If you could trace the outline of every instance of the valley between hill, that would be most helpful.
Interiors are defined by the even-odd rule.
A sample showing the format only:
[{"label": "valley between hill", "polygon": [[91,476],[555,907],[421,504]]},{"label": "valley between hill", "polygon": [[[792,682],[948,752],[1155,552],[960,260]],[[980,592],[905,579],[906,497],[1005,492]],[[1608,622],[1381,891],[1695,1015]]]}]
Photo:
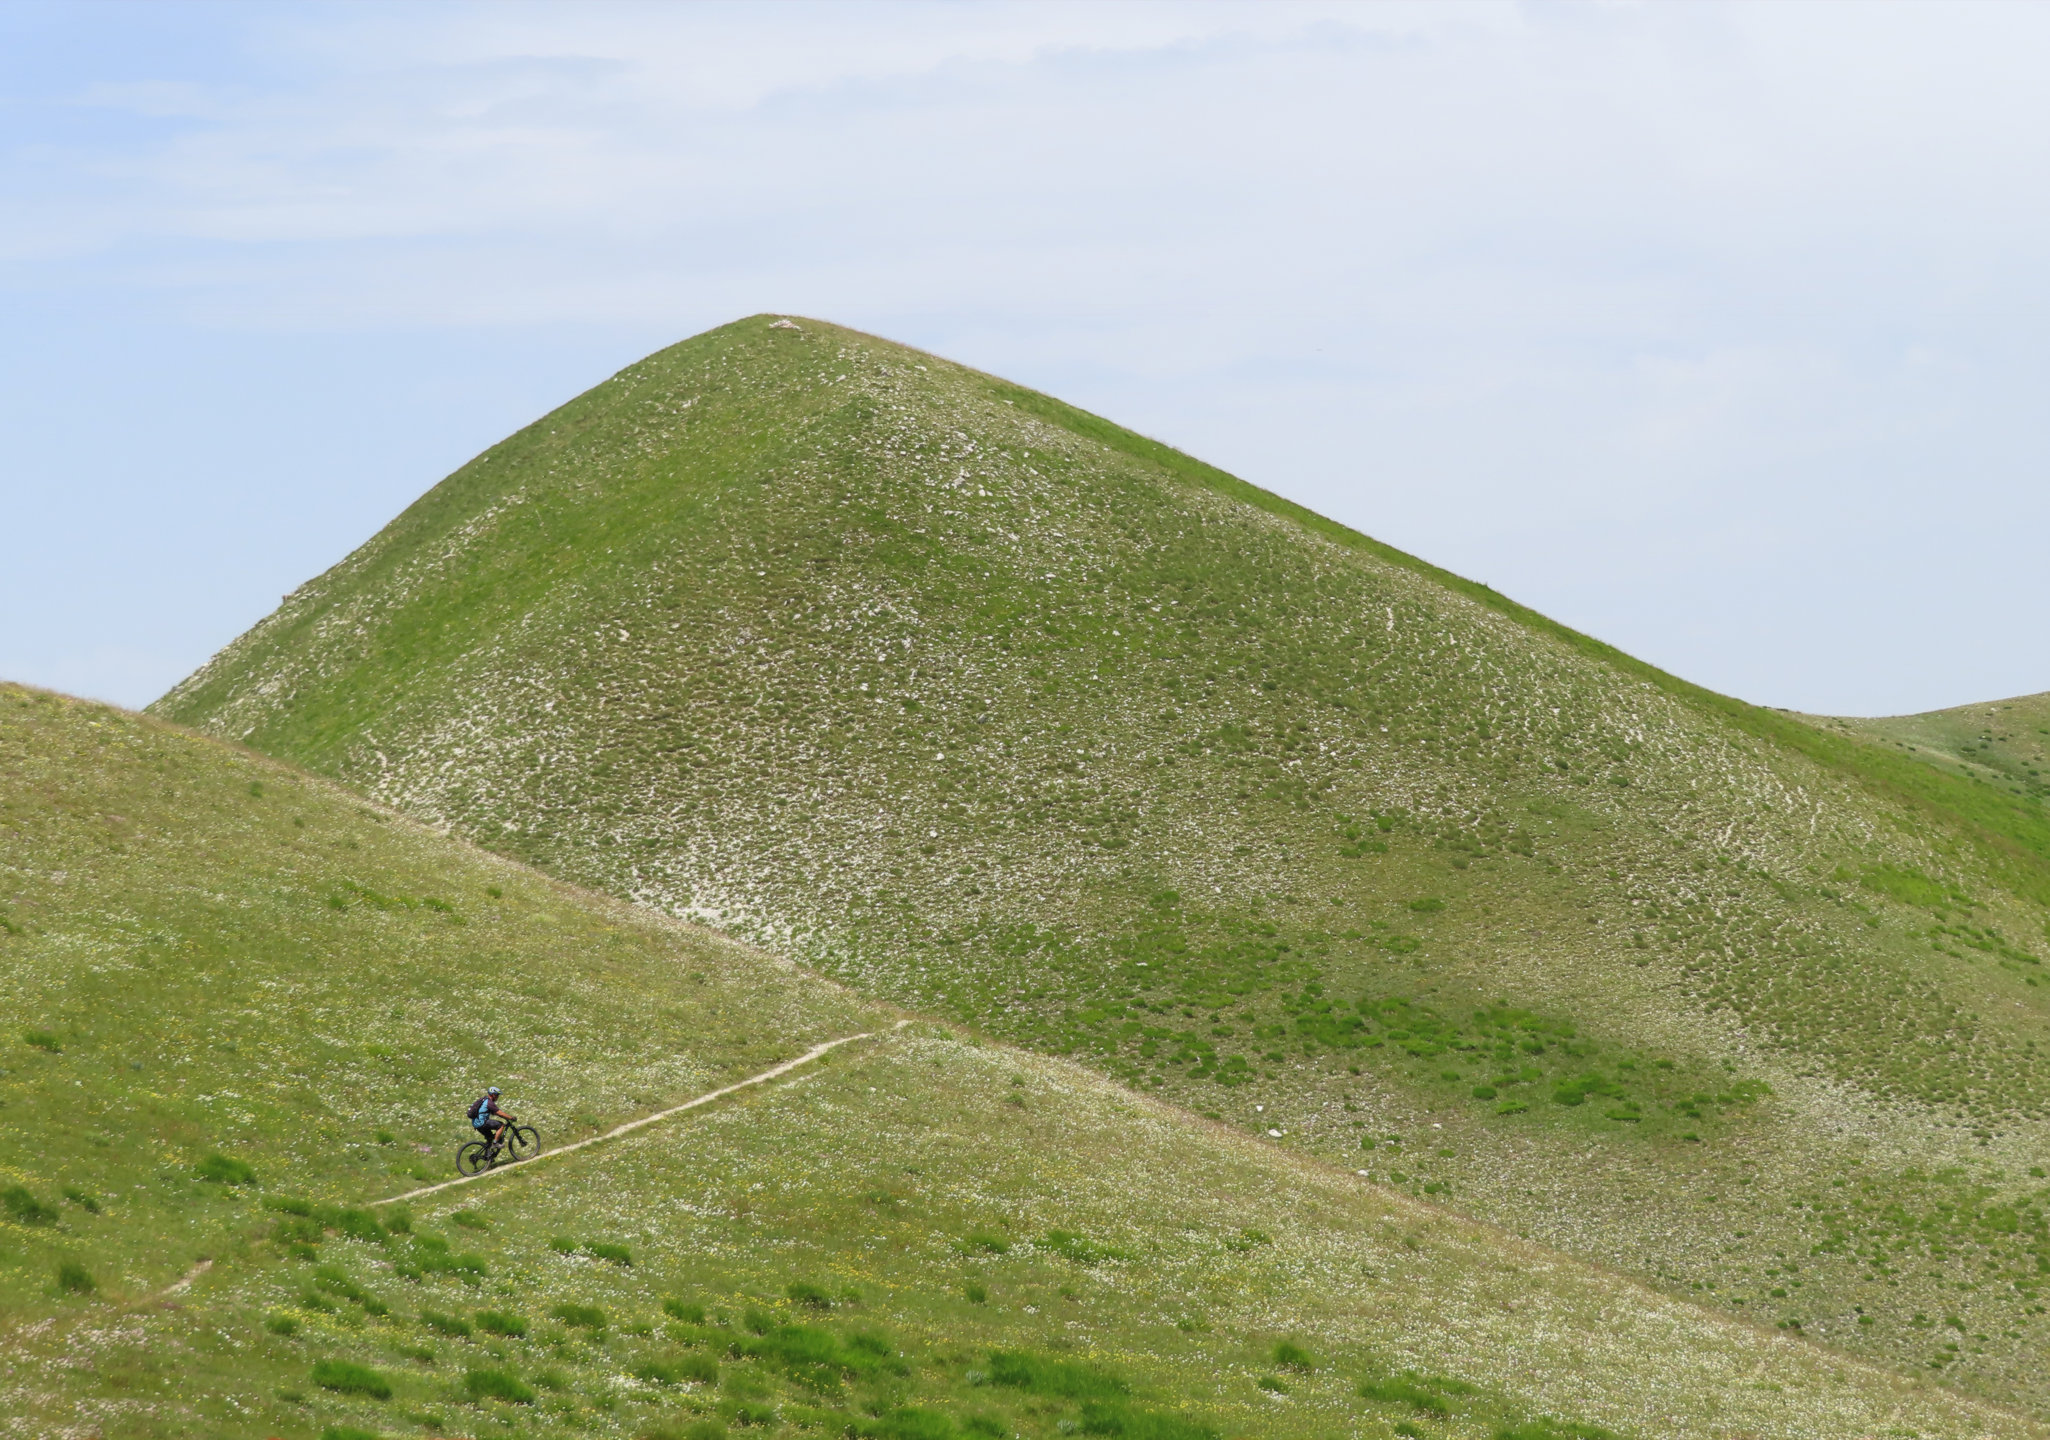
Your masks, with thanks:
[{"label": "valley between hill", "polygon": [[836,326],[755,316],[654,355],[476,458],[153,707],[165,716],[295,762],[550,874],[783,951],[871,996],[943,1015],[1709,1306],[1959,1388],[2041,1409],[2050,1253],[2050,992],[2043,987],[2050,846],[2040,813],[1862,737],[1715,697],[1157,444],[1006,382]]}]

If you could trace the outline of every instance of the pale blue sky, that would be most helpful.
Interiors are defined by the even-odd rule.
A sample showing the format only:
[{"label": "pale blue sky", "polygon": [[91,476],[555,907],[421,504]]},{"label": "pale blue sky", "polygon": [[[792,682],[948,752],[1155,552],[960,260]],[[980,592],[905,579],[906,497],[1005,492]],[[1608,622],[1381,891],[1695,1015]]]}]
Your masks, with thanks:
[{"label": "pale blue sky", "polygon": [[144,704],[475,451],[648,350],[748,312],[812,313],[914,343],[1057,393],[1501,590],[1697,681],[1768,704],[1886,714],[2050,688],[2050,403],[2050,8],[2015,5],[855,5],[189,4],[0,6],[0,676]]}]

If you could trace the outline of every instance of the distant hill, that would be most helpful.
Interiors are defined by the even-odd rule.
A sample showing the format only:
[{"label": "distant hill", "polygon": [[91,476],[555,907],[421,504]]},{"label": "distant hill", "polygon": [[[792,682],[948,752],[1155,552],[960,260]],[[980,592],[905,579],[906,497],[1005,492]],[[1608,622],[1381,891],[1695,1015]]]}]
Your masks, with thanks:
[{"label": "distant hill", "polygon": [[1825,731],[1852,736],[1928,764],[1945,773],[1979,783],[1993,792],[1988,801],[2047,828],[2043,804],[2050,795],[2050,782],[2045,779],[2050,743],[2050,692],[1953,708],[1919,715],[1874,719],[1802,716]]},{"label": "distant hill", "polygon": [[[780,1435],[918,1440],[1437,1434],[1563,1440],[1702,1434],[1854,1438],[1902,1425],[1923,1436],[2039,1435],[2024,1419],[1668,1298],[1128,1091],[1084,1069],[897,1016],[765,954],[565,886],[431,832],[285,766],[107,707],[0,685],[0,974],[10,1025],[0,1044],[0,1348],[6,1356],[0,1422],[16,1433],[350,1440],[405,1433],[629,1437]],[[450,1178],[462,1104],[489,1080],[549,1144],[578,1139],[763,1069],[824,1039],[866,1032],[811,1069],[620,1139],[396,1206],[372,1202]]]},{"label": "distant hill", "polygon": [[836,326],[755,316],[654,355],[479,456],[153,707],[165,716],[296,762],[549,873],[782,950],[874,996],[951,1017],[1716,1307],[1971,1390],[2042,1406],[2050,1065],[2045,1064],[2050,840],[2029,812],[1887,746],[1710,694],[1142,437],[1006,382]]}]

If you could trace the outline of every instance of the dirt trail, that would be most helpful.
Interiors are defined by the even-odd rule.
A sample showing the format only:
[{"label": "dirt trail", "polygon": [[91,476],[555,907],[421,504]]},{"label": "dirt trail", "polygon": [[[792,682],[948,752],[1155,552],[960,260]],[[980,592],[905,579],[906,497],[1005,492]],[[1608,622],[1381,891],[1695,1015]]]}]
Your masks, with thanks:
[{"label": "dirt trail", "polygon": [[[840,1046],[872,1037],[878,1032],[862,1032],[822,1043],[803,1053],[761,1072],[669,1108],[623,1124],[601,1134],[538,1154],[524,1161],[369,1202],[372,1206],[416,1199],[460,1186],[525,1169],[537,1163],[615,1138],[739,1091],[779,1077],[814,1060]],[[893,1028],[900,1029],[912,1022],[903,1019]]]}]

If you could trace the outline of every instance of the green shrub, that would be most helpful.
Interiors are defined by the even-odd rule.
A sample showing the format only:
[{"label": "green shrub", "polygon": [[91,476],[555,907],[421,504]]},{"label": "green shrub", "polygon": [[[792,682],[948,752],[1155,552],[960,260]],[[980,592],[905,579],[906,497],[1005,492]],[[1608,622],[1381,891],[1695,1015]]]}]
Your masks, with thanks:
[{"label": "green shrub", "polygon": [[74,1186],[65,1186],[62,1191],[63,1197],[90,1213],[97,1214],[100,1210],[99,1202],[92,1194]]},{"label": "green shrub", "polygon": [[825,1329],[808,1325],[771,1326],[759,1339],[736,1341],[729,1347],[736,1356],[753,1359],[817,1389],[832,1389],[845,1377],[866,1377],[883,1373],[908,1374],[908,1366],[895,1355],[895,1346],[884,1336],[860,1333],[842,1338]]},{"label": "green shrub", "polygon": [[992,1354],[989,1371],[990,1383],[1033,1393],[1070,1399],[1117,1399],[1129,1394],[1130,1387],[1124,1380],[1110,1373],[1075,1362],[1054,1359],[1020,1351],[999,1351]]},{"label": "green shrub", "polygon": [[57,1036],[52,1032],[45,1030],[29,1030],[23,1035],[24,1043],[34,1048],[38,1048],[50,1053],[61,1053],[62,1048]]},{"label": "green shrub", "polygon": [[814,1308],[830,1308],[832,1303],[830,1295],[824,1290],[814,1285],[803,1282],[793,1282],[786,1289],[786,1296],[794,1302]]},{"label": "green shrub", "polygon": [[965,1283],[963,1291],[966,1299],[971,1303],[980,1305],[986,1303],[988,1299],[988,1290],[982,1283],[972,1281]]},{"label": "green shrub", "polygon": [[771,1406],[736,1403],[720,1407],[734,1424],[744,1426],[773,1427],[778,1421],[777,1411]]},{"label": "green shrub", "polygon": [[60,1261],[57,1271],[57,1284],[61,1291],[74,1294],[90,1294],[97,1290],[96,1280],[81,1263],[75,1260]]},{"label": "green shrub", "polygon": [[353,1362],[338,1360],[324,1360],[313,1366],[312,1377],[315,1384],[338,1393],[363,1395],[380,1400],[390,1399],[392,1392],[389,1382],[376,1370]]},{"label": "green shrub", "polygon": [[998,1255],[1008,1253],[1011,1243],[1002,1236],[987,1231],[975,1231],[962,1238],[955,1247],[966,1253]]},{"label": "green shrub", "polygon": [[1434,1414],[1449,1414],[1450,1404],[1446,1397],[1424,1379],[1413,1372],[1405,1372],[1398,1375],[1364,1381],[1357,1387],[1360,1397],[1385,1403],[1404,1404],[1418,1410]]},{"label": "green shrub", "polygon": [[672,1297],[664,1300],[662,1307],[665,1313],[674,1318],[695,1325],[705,1324],[705,1311],[702,1305],[688,1302]]},{"label": "green shrub", "polygon": [[468,1337],[473,1333],[471,1324],[463,1318],[432,1311],[422,1311],[420,1318],[423,1325],[442,1334],[454,1337]]},{"label": "green shrub", "polygon": [[245,1162],[214,1153],[201,1160],[196,1167],[197,1177],[203,1181],[233,1185],[253,1185],[257,1183],[257,1175],[254,1169]]},{"label": "green shrub", "polygon": [[593,1241],[577,1241],[568,1237],[556,1236],[549,1241],[550,1248],[565,1256],[580,1254],[630,1267],[633,1262],[628,1248],[620,1245]]},{"label": "green shrub", "polygon": [[268,1318],[265,1323],[265,1329],[271,1333],[284,1337],[294,1336],[300,1328],[298,1320],[290,1316],[275,1315]]},{"label": "green shrub", "polygon": [[345,1425],[333,1425],[324,1428],[321,1434],[321,1440],[382,1440],[376,1433]]},{"label": "green shrub", "polygon": [[56,1207],[39,1200],[24,1186],[16,1184],[0,1191],[0,1209],[4,1209],[8,1216],[18,1223],[29,1225],[41,1225],[54,1224],[59,1217]]},{"label": "green shrub", "polygon": [[1309,1350],[1291,1341],[1285,1340],[1276,1344],[1272,1352],[1272,1362],[1279,1368],[1309,1373],[1317,1368],[1317,1362]]},{"label": "green shrub", "polygon": [[743,1324],[746,1329],[757,1335],[767,1335],[776,1325],[774,1317],[760,1307],[748,1307],[743,1314]]},{"label": "green shrub", "polygon": [[1494,1086],[1487,1084],[1479,1084],[1472,1087],[1471,1094],[1474,1099],[1487,1100],[1496,1098],[1498,1091]]},{"label": "green shrub", "polygon": [[1258,1388],[1271,1393],[1282,1394],[1288,1394],[1288,1388],[1285,1383],[1275,1376],[1263,1375],[1258,1378],[1256,1382]]},{"label": "green shrub", "polygon": [[524,1337],[528,1331],[527,1323],[523,1318],[506,1312],[486,1310],[477,1313],[475,1319],[478,1328],[492,1334],[508,1337]]},{"label": "green shrub", "polygon": [[597,1330],[605,1328],[606,1316],[599,1307],[574,1303],[564,1303],[554,1306],[549,1313],[551,1318],[573,1327]]},{"label": "green shrub", "polygon": [[1038,1247],[1053,1252],[1079,1265],[1092,1266],[1109,1259],[1129,1259],[1126,1253],[1112,1247],[1097,1244],[1080,1235],[1062,1230],[1053,1230],[1037,1242]]},{"label": "green shrub", "polygon": [[462,1210],[450,1214],[448,1218],[451,1223],[463,1228],[481,1231],[489,1229],[489,1223],[483,1216],[472,1210]]},{"label": "green shrub", "polygon": [[507,1371],[495,1368],[472,1369],[465,1374],[464,1389],[469,1398],[474,1401],[493,1399],[516,1404],[532,1404],[535,1400],[535,1393],[530,1387]]}]

